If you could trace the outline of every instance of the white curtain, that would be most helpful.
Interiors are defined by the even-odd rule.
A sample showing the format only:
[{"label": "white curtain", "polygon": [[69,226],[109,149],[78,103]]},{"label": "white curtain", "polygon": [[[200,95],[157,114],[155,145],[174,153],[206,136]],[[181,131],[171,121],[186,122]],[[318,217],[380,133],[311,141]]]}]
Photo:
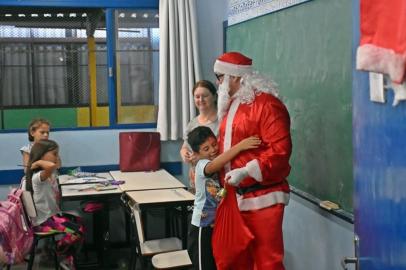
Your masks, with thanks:
[{"label": "white curtain", "polygon": [[157,124],[157,129],[161,135],[161,140],[175,140],[182,138],[184,130],[190,119],[194,117],[196,113],[193,98],[191,91],[195,82],[201,79],[201,74],[198,45],[196,15],[196,5],[195,0],[160,0],[159,5],[160,50],[160,59],[159,100],[159,104]]}]

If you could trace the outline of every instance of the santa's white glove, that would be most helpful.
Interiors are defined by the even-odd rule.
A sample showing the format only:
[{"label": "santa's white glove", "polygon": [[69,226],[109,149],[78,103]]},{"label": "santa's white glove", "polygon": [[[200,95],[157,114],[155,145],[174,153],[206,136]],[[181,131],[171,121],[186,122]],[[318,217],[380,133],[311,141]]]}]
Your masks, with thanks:
[{"label": "santa's white glove", "polygon": [[230,171],[225,175],[225,181],[231,185],[234,186],[238,186],[241,181],[248,176],[248,171],[245,166],[241,168],[237,168]]}]

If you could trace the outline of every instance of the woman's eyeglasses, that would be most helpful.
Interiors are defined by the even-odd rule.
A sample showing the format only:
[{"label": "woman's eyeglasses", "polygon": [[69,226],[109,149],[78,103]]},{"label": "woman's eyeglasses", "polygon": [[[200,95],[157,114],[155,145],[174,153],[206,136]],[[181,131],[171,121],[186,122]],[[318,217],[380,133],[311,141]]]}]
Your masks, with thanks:
[{"label": "woman's eyeglasses", "polygon": [[215,75],[218,81],[220,81],[224,76],[224,74],[219,74],[215,73]]}]

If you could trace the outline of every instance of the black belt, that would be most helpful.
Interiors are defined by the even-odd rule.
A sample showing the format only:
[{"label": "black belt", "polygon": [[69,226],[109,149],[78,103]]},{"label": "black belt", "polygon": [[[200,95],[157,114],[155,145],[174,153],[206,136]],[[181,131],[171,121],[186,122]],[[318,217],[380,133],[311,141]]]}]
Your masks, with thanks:
[{"label": "black belt", "polygon": [[259,190],[268,188],[271,186],[267,185],[261,185],[260,183],[256,183],[248,187],[240,187],[236,188],[236,192],[241,195],[243,195],[243,194]]}]

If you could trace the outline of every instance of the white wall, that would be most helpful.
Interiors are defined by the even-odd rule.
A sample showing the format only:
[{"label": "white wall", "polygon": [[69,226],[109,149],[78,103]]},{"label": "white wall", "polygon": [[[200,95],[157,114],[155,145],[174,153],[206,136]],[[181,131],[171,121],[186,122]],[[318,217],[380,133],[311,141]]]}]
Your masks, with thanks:
[{"label": "white wall", "polygon": [[[329,213],[318,206],[307,201],[291,193],[291,199],[289,204],[285,209],[285,215],[283,227],[284,232],[285,254],[285,266],[287,270],[305,270],[309,269],[316,270],[342,270],[340,263],[342,258],[346,256],[354,256],[353,235],[354,228],[353,225]],[[348,269],[350,270],[355,269],[349,264]]]},{"label": "white wall", "polygon": [[197,0],[197,16],[198,28],[199,44],[200,56],[202,67],[203,79],[211,80],[213,83],[215,80],[213,69],[213,65],[216,58],[223,53],[223,21],[227,20],[227,16],[228,0]]}]

